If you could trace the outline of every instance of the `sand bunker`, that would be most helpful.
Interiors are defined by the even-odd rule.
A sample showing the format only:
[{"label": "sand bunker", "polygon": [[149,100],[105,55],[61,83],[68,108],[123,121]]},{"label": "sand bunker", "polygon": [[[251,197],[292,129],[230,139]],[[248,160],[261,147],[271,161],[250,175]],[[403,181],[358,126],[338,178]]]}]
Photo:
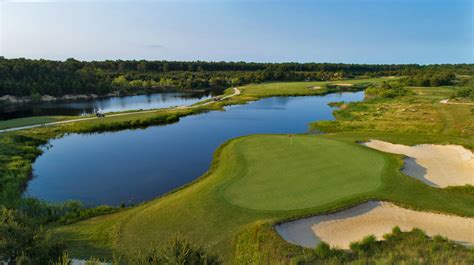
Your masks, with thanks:
[{"label": "sand bunker", "polygon": [[474,164],[473,153],[461,146],[453,145],[440,145],[424,144],[413,146],[407,146],[376,140],[371,140],[363,144],[367,146],[381,151],[398,154],[402,154],[408,156],[405,160],[403,172],[408,175],[418,179],[434,187],[441,187],[465,185],[467,184],[474,185]]},{"label": "sand bunker", "polygon": [[363,204],[332,214],[315,216],[285,223],[276,226],[276,231],[287,241],[294,244],[306,247],[315,247],[319,242],[324,241],[334,247],[338,247],[344,249],[348,249],[351,242],[359,241],[368,235],[374,235],[380,240],[384,234],[390,233],[394,226],[398,226],[404,231],[409,231],[416,227],[426,232],[429,236],[440,235],[444,236],[461,244],[468,245],[474,245],[474,218],[470,218],[425,212],[416,211],[403,208],[387,202],[370,201]]},{"label": "sand bunker", "polygon": [[311,86],[313,87],[309,87],[309,89],[318,90],[323,89],[319,86]]},{"label": "sand bunker", "polygon": [[339,83],[335,85],[338,86],[343,86],[348,87],[353,86],[353,84],[347,83]]}]

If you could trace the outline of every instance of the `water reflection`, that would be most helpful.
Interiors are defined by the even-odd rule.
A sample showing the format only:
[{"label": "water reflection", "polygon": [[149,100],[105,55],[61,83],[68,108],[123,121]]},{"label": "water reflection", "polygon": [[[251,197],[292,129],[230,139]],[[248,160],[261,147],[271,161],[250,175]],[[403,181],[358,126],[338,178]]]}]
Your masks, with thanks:
[{"label": "water reflection", "polygon": [[201,92],[199,93],[161,93],[155,94],[105,98],[68,102],[48,102],[33,104],[21,104],[0,106],[0,120],[3,120],[33,116],[60,115],[70,116],[77,115],[86,115],[98,112],[114,112],[132,110],[162,108],[185,105],[190,105],[205,99],[210,98],[209,92]]},{"label": "water reflection", "polygon": [[123,203],[137,203],[151,199],[186,184],[202,174],[209,168],[213,154],[217,147],[229,139],[245,135],[260,133],[303,133],[307,131],[308,125],[311,121],[333,119],[332,110],[326,103],[333,101],[360,101],[363,97],[363,92],[305,97],[277,97],[264,99],[244,105],[226,107],[226,111],[216,111],[182,118],[178,123],[144,129],[95,134],[73,134],[50,141],[52,147],[39,157],[34,164],[34,177],[28,185],[27,194],[51,201],[63,201],[69,199],[81,200],[89,205],[107,204],[116,205]]}]

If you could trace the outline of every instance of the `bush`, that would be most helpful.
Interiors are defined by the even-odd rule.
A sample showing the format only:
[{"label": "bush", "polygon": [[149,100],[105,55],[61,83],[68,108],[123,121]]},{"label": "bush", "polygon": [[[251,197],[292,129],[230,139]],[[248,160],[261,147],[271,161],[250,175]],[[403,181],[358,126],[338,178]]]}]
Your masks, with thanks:
[{"label": "bush", "polygon": [[365,90],[365,94],[370,97],[390,98],[394,98],[407,95],[408,94],[408,90],[406,89],[399,83],[392,82],[392,83],[387,82],[383,82],[380,86],[372,86],[370,87]]},{"label": "bush", "polygon": [[461,89],[456,93],[456,97],[462,98],[466,98],[472,100],[474,100],[474,86],[470,86],[472,87],[466,87]]},{"label": "bush", "polygon": [[194,245],[188,240],[178,236],[172,236],[164,248],[160,248],[155,245],[144,251],[140,250],[132,252],[127,258],[128,264],[172,265],[176,264],[203,265],[217,265],[222,263],[217,256],[206,253],[203,248]]},{"label": "bush", "polygon": [[50,234],[44,231],[43,228],[37,225],[19,211],[2,207],[0,211],[0,260],[7,261],[12,264],[48,264],[50,260],[55,260],[59,258],[65,250],[65,245],[60,241],[53,239]]},{"label": "bush", "polygon": [[[394,227],[391,234],[384,235],[385,240],[377,242],[374,236],[369,236],[358,242],[351,243],[351,251],[346,251],[334,249],[327,249],[327,246],[317,247],[318,250],[309,253],[305,251],[301,251],[294,259],[296,264],[474,264],[474,252],[441,236],[429,237],[420,229],[414,229],[409,232],[402,232],[399,227]],[[323,256],[317,253],[322,250],[324,252]],[[330,253],[328,256],[324,253]]]},{"label": "bush", "polygon": [[377,242],[376,238],[374,235],[370,235],[365,237],[359,242],[354,242],[350,244],[350,249],[357,255],[366,255],[371,254]]},{"label": "bush", "polygon": [[329,257],[331,254],[331,249],[329,245],[325,242],[320,242],[317,246],[315,250],[315,253],[318,257],[323,258]]}]

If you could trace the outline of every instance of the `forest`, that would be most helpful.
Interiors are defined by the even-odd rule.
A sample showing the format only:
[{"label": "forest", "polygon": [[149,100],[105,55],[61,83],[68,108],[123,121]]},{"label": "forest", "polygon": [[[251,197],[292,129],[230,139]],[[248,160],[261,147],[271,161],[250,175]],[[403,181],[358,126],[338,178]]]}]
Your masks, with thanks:
[{"label": "forest", "polygon": [[118,92],[122,94],[145,93],[163,91],[179,91],[201,89],[221,89],[231,86],[276,81],[318,81],[385,76],[404,76],[405,85],[422,86],[436,86],[453,84],[456,75],[467,76],[474,74],[474,64],[440,65],[394,64],[349,64],[327,63],[264,63],[242,62],[214,62],[194,61],[190,62],[170,61],[156,61],[134,60],[81,61],[71,58],[63,61],[23,59],[25,58],[9,59],[0,56],[0,96],[9,95],[20,97],[26,96],[34,98],[42,95],[61,96],[68,94],[90,94],[105,95],[112,92]]}]

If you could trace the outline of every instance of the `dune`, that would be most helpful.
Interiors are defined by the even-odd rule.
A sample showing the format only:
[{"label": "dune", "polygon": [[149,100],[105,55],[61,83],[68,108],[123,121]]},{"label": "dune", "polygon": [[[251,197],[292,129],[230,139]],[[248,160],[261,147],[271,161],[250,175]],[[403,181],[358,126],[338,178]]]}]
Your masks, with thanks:
[{"label": "dune", "polygon": [[416,227],[426,232],[428,236],[440,235],[444,236],[463,245],[474,245],[474,218],[470,218],[427,212],[416,211],[399,207],[391,203],[376,201],[370,201],[354,207],[331,214],[321,215],[305,218],[280,224],[274,227],[282,238],[291,243],[305,247],[315,247],[318,243],[322,241],[326,242],[333,247],[348,249],[351,242],[359,241],[368,235],[374,235],[379,239],[383,239],[383,235],[391,232],[394,226],[398,226],[404,231],[409,231]]},{"label": "dune", "polygon": [[431,186],[443,188],[449,186],[470,185],[474,185],[474,164],[473,153],[461,146],[453,145],[441,145],[425,144],[410,146],[395,144],[378,140],[370,140],[363,145],[385,152],[406,155],[405,164],[402,171],[406,174],[422,181]]}]

